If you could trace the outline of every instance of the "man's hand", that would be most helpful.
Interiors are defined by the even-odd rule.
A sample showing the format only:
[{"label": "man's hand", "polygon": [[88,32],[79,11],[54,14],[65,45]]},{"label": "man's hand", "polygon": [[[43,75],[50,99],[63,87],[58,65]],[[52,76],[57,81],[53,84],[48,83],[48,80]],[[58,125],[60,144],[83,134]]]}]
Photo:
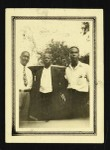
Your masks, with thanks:
[{"label": "man's hand", "polygon": [[62,93],[60,93],[61,99],[65,102],[66,102],[66,98],[64,94]]}]

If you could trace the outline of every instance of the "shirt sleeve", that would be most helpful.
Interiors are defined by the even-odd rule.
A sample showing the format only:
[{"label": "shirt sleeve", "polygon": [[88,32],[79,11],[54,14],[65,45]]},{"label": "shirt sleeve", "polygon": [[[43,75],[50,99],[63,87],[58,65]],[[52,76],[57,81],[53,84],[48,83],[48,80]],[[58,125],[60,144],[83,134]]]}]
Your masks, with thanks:
[{"label": "shirt sleeve", "polygon": [[88,83],[90,80],[90,69],[88,64],[86,68],[87,79]]},{"label": "shirt sleeve", "polygon": [[67,67],[65,70],[65,78],[68,82],[69,84],[71,81],[71,75],[70,68]]},{"label": "shirt sleeve", "polygon": [[67,81],[68,79],[68,74],[67,76],[68,72],[68,69],[66,67],[65,71],[65,75],[64,76]]}]

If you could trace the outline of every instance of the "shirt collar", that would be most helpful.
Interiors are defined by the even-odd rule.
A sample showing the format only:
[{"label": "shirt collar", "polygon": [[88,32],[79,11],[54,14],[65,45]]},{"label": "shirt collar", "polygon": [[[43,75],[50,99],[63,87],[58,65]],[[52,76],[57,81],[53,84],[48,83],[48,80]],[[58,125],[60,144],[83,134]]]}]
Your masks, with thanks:
[{"label": "shirt collar", "polygon": [[68,66],[72,69],[76,69],[81,66],[81,62],[79,60],[77,66],[73,68],[71,64]]},{"label": "shirt collar", "polygon": [[51,69],[51,65],[47,68],[44,67],[43,69],[46,70],[50,70]]},{"label": "shirt collar", "polygon": [[20,62],[20,67],[25,68],[23,67],[27,68],[27,66],[23,66]]}]

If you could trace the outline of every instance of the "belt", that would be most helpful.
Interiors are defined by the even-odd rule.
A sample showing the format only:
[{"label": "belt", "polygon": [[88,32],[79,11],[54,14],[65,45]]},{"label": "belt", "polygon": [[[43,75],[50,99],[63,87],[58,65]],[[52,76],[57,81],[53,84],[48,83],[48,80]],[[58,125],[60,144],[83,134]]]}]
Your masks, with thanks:
[{"label": "belt", "polygon": [[30,90],[29,89],[23,90],[20,89],[19,92],[30,92]]},{"label": "belt", "polygon": [[68,88],[68,91],[75,92],[73,93],[79,92],[77,90],[70,88]]},{"label": "belt", "polygon": [[77,90],[70,88],[68,88],[68,92],[69,91],[73,93],[88,93],[90,92],[78,91]]}]

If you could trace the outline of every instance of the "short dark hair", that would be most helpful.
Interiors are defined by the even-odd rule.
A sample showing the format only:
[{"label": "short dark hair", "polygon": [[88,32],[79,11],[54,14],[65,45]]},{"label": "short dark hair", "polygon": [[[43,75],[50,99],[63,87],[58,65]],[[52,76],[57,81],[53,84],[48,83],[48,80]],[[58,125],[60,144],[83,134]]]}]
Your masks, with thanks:
[{"label": "short dark hair", "polygon": [[76,48],[78,51],[79,53],[79,48],[75,46],[71,46],[73,47],[70,47],[69,52],[70,53],[73,48]]},{"label": "short dark hair", "polygon": [[23,51],[20,56],[21,56],[25,53],[28,53],[30,57],[30,53],[27,51]]},{"label": "short dark hair", "polygon": [[46,54],[50,55],[51,60],[52,58],[52,53],[46,51],[45,54],[44,52],[42,56],[45,57]]}]

